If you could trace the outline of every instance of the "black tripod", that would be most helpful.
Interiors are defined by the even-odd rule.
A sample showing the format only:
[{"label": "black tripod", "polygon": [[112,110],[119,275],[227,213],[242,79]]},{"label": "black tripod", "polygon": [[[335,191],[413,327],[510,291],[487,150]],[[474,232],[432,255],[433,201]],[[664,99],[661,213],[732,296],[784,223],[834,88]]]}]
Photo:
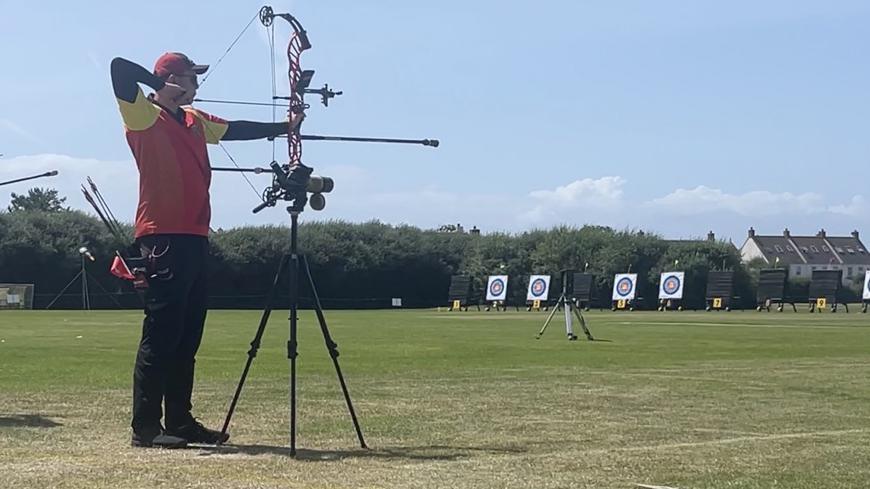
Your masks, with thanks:
[{"label": "black tripod", "polygon": [[305,200],[299,198],[287,209],[291,217],[291,246],[290,253],[284,256],[279,264],[257,331],[252,341],[247,360],[230,406],[221,432],[226,433],[250,368],[259,348],[264,331],[272,310],[272,305],[285,268],[289,264],[290,320],[287,350],[291,370],[290,381],[290,456],[296,456],[296,385],[297,333],[300,265],[302,267],[311,289],[316,314],[326,346],[336,371],[343,394],[359,441],[362,448],[367,448],[347,387],[338,362],[338,346],[330,335],[308,263],[304,255],[299,255],[297,246],[298,226],[298,217],[304,208]]},{"label": "black tripod", "polygon": [[558,310],[561,308],[565,311],[566,332],[569,341],[575,341],[577,338],[573,331],[572,322],[572,313],[578,320],[585,335],[589,341],[595,341],[579,308],[574,303],[573,299],[569,298],[573,291],[573,270],[564,270],[561,272],[562,278],[562,290],[560,295],[550,314],[535,339],[540,339]]},{"label": "black tripod", "polygon": [[80,260],[81,264],[80,270],[77,273],[57,295],[52,300],[46,307],[46,310],[50,309],[65,293],[75,282],[81,279],[81,288],[82,310],[91,310],[89,279],[92,280],[120,309],[121,306],[117,299],[104,287],[87,271],[85,258],[86,254],[93,259],[85,247],[79,250],[81,256]]}]

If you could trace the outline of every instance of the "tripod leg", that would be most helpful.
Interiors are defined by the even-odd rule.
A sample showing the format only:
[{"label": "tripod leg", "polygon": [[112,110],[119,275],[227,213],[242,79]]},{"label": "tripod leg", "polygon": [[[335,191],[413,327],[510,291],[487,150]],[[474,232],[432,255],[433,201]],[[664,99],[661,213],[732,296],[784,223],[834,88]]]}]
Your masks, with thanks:
[{"label": "tripod leg", "polygon": [[556,313],[558,308],[554,307],[551,312],[540,331],[539,332],[536,337],[536,339],[540,339],[544,333],[547,327],[553,318]]},{"label": "tripod leg", "polygon": [[221,432],[222,434],[226,434],[245,382],[254,358],[256,357],[266,325],[270,316],[277,289],[288,257],[285,255],[280,262],[261,317],[259,325],[254,338],[251,343],[251,347],[248,352],[248,357],[226,416]]},{"label": "tripod leg", "polygon": [[368,448],[365,442],[347,387],[338,362],[339,353],[337,349],[338,346],[332,338],[328,329],[319,298],[307,260],[303,254],[301,259],[313,296],[316,314],[325,343],[330,356],[333,362],[339,381],[358,439],[362,448]]},{"label": "tripod leg", "polygon": [[573,319],[572,312],[573,304],[565,299],[564,295],[560,297],[559,301],[564,309],[564,313],[566,326],[566,333],[569,340],[575,340],[576,338],[573,331]]},{"label": "tripod leg", "polygon": [[120,308],[122,308],[121,304],[118,301],[106,288],[101,285],[101,283],[96,280],[92,275],[88,274],[90,278],[90,280],[97,284],[98,287]]},{"label": "tripod leg", "polygon": [[589,341],[595,341],[590,331],[587,326],[585,319],[579,309],[576,307],[574,311],[580,323],[582,329],[584,333]]},{"label": "tripod leg", "polygon": [[66,291],[71,286],[72,286],[82,273],[80,270],[73,278],[60,292],[46,307],[46,310],[50,309],[54,304]]},{"label": "tripod leg", "polygon": [[84,258],[82,258],[83,265],[81,274],[82,284],[82,302],[84,310],[90,310],[89,293],[87,278],[87,274],[84,267]]}]

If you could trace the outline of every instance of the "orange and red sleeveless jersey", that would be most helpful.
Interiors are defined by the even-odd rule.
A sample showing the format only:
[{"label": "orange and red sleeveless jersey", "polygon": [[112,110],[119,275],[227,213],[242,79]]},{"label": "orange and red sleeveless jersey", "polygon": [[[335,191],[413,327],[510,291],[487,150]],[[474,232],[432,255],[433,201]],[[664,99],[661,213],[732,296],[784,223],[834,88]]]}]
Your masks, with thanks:
[{"label": "orange and red sleeveless jersey", "polygon": [[135,224],[135,238],[156,234],[183,234],[208,236],[210,220],[210,203],[209,192],[211,172],[206,144],[217,144],[227,131],[227,122],[219,118],[190,107],[183,107],[185,115],[183,125],[169,113],[153,103],[139,90],[133,103],[117,99],[125,128],[127,140],[135,159],[139,173],[139,203],[137,208]]}]

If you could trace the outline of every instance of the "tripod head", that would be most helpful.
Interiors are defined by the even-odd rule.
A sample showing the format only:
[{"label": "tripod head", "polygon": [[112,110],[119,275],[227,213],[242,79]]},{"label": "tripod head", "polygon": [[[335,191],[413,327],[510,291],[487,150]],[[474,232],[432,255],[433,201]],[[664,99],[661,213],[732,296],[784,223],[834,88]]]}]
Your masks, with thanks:
[{"label": "tripod head", "polygon": [[[279,200],[292,202],[287,211],[294,212],[302,212],[306,204],[310,202],[311,208],[318,211],[325,208],[326,201],[323,194],[331,192],[335,186],[332,178],[313,175],[313,169],[302,164],[290,165],[280,165],[274,161],[270,164],[273,174],[273,184],[264,191],[262,203],[253,209],[253,213],[257,213],[266,208],[275,206]],[[308,193],[312,194],[309,199]]]}]

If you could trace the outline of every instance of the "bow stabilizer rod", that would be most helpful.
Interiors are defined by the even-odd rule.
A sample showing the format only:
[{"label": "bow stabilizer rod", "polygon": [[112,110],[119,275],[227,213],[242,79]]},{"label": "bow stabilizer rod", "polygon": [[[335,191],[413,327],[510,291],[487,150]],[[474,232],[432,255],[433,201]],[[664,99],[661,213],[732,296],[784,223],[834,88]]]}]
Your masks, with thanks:
[{"label": "bow stabilizer rod", "polygon": [[58,170],[54,170],[42,174],[21,178],[4,182],[0,182],[0,186],[12,184],[30,180],[40,178],[46,177],[50,177],[58,175]]},{"label": "bow stabilizer rod", "polygon": [[[312,135],[300,135],[301,140],[321,141],[344,142],[367,142],[382,143],[405,144],[416,144],[425,146],[436,147],[440,146],[440,141],[436,139],[412,139],[390,138],[351,137],[347,136],[334,136]],[[285,138],[288,136],[282,135],[276,137]]]}]

